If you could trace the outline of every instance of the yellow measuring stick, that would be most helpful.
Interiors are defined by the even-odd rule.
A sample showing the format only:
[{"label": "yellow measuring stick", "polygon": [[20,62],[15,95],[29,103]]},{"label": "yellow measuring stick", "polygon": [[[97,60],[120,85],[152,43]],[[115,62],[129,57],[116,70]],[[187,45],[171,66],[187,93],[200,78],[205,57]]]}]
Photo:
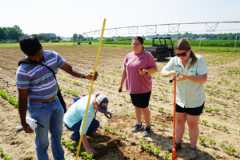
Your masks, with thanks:
[{"label": "yellow measuring stick", "polygon": [[[86,126],[86,123],[88,112],[90,101],[93,90],[94,84],[94,80],[91,80],[89,83],[88,99],[87,102],[86,108],[82,122],[82,124],[80,130],[80,140],[78,144],[77,149],[75,160],[79,160],[79,154],[81,149],[81,145],[83,138],[83,132]],[[93,67],[93,71],[94,75],[100,62],[100,56],[102,51],[103,45],[103,37],[105,29],[106,21],[106,20],[104,17],[101,33],[99,43],[98,49],[96,55],[95,63]]]}]

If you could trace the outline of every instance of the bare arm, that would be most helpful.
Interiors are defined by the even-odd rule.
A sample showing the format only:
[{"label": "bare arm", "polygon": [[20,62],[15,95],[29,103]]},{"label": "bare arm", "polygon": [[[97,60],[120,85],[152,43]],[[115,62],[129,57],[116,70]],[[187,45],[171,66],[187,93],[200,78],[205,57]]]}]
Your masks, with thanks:
[{"label": "bare arm", "polygon": [[69,63],[65,62],[60,68],[71,75],[78,78],[84,78],[90,80],[96,80],[97,78],[97,74],[94,75],[94,76],[90,74],[91,75],[86,75],[82,73],[75,71],[71,65]]},{"label": "bare arm", "polygon": [[158,68],[156,67],[151,67],[153,68],[139,70],[139,74],[142,75],[149,74],[147,75],[151,76],[158,71]]},{"label": "bare arm", "polygon": [[32,133],[33,131],[26,122],[26,114],[27,110],[28,96],[28,89],[18,89],[18,107],[19,107],[18,109],[21,123],[23,128],[26,133]]},{"label": "bare arm", "polygon": [[85,74],[80,73],[74,70],[73,69],[71,65],[66,62],[60,67],[60,68],[71,75],[78,78],[86,78]]},{"label": "bare arm", "polygon": [[165,77],[174,76],[176,75],[176,72],[174,71],[161,71],[160,75],[161,73],[161,76]]},{"label": "bare arm", "polygon": [[185,75],[186,79],[189,80],[190,80],[197,83],[204,84],[207,80],[207,74],[202,75],[192,76]]},{"label": "bare arm", "polygon": [[96,152],[91,146],[87,139],[87,136],[85,135],[83,135],[83,145],[85,149],[88,153],[95,154]]},{"label": "bare arm", "polygon": [[119,92],[122,92],[122,88],[125,80],[126,78],[126,69],[124,69],[122,73],[122,76],[119,89]]}]

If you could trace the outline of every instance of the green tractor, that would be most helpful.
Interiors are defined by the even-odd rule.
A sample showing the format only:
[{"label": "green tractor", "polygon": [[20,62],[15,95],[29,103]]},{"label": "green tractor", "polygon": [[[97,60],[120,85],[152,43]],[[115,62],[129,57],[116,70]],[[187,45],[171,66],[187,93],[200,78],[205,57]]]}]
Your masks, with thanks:
[{"label": "green tractor", "polygon": [[152,40],[152,46],[150,47],[146,47],[145,50],[151,52],[151,53],[157,61],[164,61],[171,57],[174,57],[175,55],[174,51],[173,42],[171,38],[172,37],[153,37]]}]

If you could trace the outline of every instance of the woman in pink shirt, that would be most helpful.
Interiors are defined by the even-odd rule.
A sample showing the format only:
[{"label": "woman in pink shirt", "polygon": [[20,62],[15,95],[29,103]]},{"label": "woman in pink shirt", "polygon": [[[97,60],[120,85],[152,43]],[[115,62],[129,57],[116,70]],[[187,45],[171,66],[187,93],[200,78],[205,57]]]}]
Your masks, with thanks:
[{"label": "woman in pink shirt", "polygon": [[[134,37],[132,41],[132,49],[133,51],[127,54],[124,60],[123,65],[123,70],[121,83],[119,88],[119,92],[123,91],[122,90],[123,85],[124,81],[126,83],[126,87],[130,95],[133,106],[134,104],[135,110],[137,123],[135,125],[133,129],[133,132],[137,132],[145,130],[144,131],[144,136],[148,136],[151,134],[150,113],[149,107],[148,107],[150,99],[152,87],[152,78],[151,76],[157,71],[157,67],[153,57],[150,53],[144,50],[144,46],[143,45],[144,41],[142,37]],[[142,122],[142,121],[142,115],[147,126],[143,127]]]}]

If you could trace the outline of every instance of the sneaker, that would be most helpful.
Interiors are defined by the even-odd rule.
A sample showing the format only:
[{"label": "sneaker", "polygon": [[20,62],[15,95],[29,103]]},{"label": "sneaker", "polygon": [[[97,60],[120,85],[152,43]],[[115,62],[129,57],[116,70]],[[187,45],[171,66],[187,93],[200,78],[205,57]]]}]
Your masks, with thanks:
[{"label": "sneaker", "polygon": [[[182,144],[180,143],[176,143],[175,149],[176,151],[180,151],[182,148]],[[168,151],[172,153],[173,152],[173,148],[169,148]]]},{"label": "sneaker", "polygon": [[194,148],[190,147],[189,156],[190,159],[196,159],[198,156],[198,152],[196,147]]},{"label": "sneaker", "polygon": [[144,132],[144,137],[148,137],[151,136],[152,131],[150,126],[146,126],[148,127],[145,127]]},{"label": "sneaker", "polygon": [[182,149],[182,147],[181,143],[176,143],[176,151],[178,151]]},{"label": "sneaker", "polygon": [[142,124],[137,124],[133,127],[132,132],[134,133],[139,132],[143,130],[143,128]]}]

